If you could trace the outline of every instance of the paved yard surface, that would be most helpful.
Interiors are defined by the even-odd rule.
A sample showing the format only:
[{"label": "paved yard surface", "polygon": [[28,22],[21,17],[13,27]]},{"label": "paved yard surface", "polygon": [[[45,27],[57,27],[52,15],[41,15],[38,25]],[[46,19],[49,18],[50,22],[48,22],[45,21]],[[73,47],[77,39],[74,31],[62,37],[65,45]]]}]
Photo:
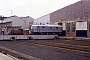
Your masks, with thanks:
[{"label": "paved yard surface", "polygon": [[[2,46],[16,51],[29,55],[34,57],[39,58],[43,60],[90,60],[90,42],[75,41],[74,40],[70,41],[72,40],[27,40],[25,41],[0,41],[0,46]],[[74,50],[76,49],[81,49],[79,50]],[[69,49],[72,48],[74,49]]]}]

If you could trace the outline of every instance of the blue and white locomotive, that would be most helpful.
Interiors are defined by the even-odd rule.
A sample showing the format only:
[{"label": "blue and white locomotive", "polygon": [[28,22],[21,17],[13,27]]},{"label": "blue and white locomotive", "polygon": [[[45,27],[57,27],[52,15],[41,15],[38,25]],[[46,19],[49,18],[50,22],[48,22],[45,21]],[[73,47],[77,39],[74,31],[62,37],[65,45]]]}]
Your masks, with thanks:
[{"label": "blue and white locomotive", "polygon": [[31,29],[31,34],[36,35],[60,35],[58,36],[62,35],[62,26],[58,25],[32,25],[30,29]]}]

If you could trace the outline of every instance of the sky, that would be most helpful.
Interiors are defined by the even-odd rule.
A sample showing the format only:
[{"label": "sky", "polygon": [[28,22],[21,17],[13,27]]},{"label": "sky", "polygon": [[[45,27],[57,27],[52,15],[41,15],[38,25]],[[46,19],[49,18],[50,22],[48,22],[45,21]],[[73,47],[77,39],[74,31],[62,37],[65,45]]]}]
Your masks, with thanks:
[{"label": "sky", "polygon": [[1,15],[7,17],[14,15],[21,17],[24,16],[22,17],[29,16],[35,19],[47,14],[48,14],[62,8],[69,5],[79,1],[81,0],[0,0],[0,17]]}]

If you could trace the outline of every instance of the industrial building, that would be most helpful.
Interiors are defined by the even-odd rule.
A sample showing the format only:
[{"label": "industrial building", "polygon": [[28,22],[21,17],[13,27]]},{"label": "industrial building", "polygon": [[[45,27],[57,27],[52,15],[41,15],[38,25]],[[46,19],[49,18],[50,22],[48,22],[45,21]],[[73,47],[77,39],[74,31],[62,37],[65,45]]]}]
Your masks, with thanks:
[{"label": "industrial building", "polygon": [[89,27],[90,23],[89,20],[90,22],[90,0],[84,0],[82,1],[82,0],[75,3],[70,5],[58,10],[51,13],[50,16],[50,20],[51,24],[56,23],[56,21],[59,25],[61,22],[64,28],[63,29],[63,35],[69,36],[72,37],[90,37],[90,30],[89,32],[90,28],[89,30],[90,25]]},{"label": "industrial building", "polygon": [[41,25],[50,24],[50,14],[47,14],[43,16],[36,19],[35,18],[33,24],[37,25]]},{"label": "industrial building", "polygon": [[[73,4],[67,6],[63,8],[57,10],[51,13],[41,17],[38,19],[33,20],[36,21],[36,20],[38,21],[34,23],[41,24],[37,22],[40,21],[38,22],[48,21],[50,25],[51,24],[58,24],[63,26],[63,36],[76,37],[90,37],[90,0],[83,0],[79,1]],[[51,15],[47,17],[46,16],[48,15]],[[46,18],[48,19],[47,21]],[[44,17],[45,19],[43,19]]]},{"label": "industrial building", "polygon": [[[25,29],[29,29],[31,27],[29,26],[33,24],[33,21],[34,19],[28,16],[26,17],[22,17],[13,16],[9,17],[0,17],[0,33],[1,35],[3,30],[5,35],[6,34],[11,33],[9,32],[13,29],[21,29],[19,28]],[[5,32],[6,32],[6,33],[5,34]]]}]

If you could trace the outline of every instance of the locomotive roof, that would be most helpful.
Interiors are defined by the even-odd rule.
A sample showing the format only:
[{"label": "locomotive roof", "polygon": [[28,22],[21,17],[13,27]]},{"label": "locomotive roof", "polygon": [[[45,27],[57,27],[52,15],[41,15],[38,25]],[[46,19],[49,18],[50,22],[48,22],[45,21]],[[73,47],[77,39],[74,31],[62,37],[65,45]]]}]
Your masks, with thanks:
[{"label": "locomotive roof", "polygon": [[60,25],[31,25],[34,26],[50,26],[55,27],[53,26],[58,27],[63,27]]}]

